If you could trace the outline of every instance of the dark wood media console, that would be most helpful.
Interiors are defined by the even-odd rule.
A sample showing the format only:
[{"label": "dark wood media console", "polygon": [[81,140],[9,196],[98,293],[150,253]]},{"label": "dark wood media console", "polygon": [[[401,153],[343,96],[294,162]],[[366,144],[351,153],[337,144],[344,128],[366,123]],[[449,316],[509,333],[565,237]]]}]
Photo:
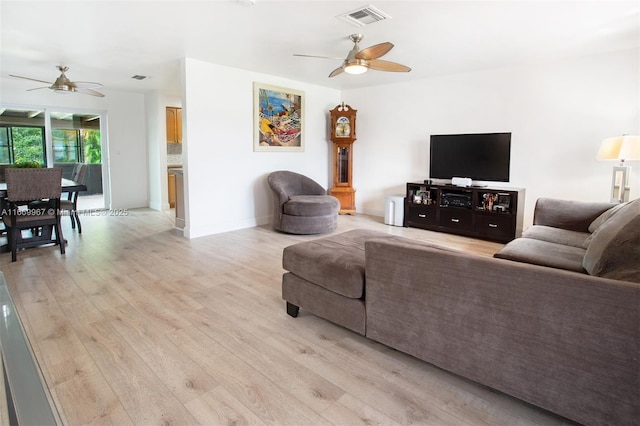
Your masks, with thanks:
[{"label": "dark wood media console", "polygon": [[506,243],[520,236],[522,232],[523,224],[525,189],[520,188],[490,187],[462,187],[446,184],[407,183],[405,203],[404,226],[449,233]]}]

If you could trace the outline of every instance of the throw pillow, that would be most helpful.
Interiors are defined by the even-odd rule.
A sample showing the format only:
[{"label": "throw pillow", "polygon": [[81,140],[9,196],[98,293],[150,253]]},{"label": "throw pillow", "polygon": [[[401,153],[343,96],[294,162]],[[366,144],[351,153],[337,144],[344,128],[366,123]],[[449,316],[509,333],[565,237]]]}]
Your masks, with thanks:
[{"label": "throw pillow", "polygon": [[583,260],[583,267],[590,275],[635,282],[640,282],[640,198],[622,206],[617,210],[616,214],[600,226],[593,234]]},{"label": "throw pillow", "polygon": [[589,225],[588,229],[590,233],[594,233],[598,228],[608,220],[617,212],[624,206],[628,204],[628,202],[624,203],[621,203],[609,209],[604,212],[599,216]]}]

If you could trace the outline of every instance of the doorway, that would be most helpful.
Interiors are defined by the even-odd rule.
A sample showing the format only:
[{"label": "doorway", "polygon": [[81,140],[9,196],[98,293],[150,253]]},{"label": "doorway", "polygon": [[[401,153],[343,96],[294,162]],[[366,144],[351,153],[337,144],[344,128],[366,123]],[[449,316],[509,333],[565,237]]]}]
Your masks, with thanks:
[{"label": "doorway", "polygon": [[87,191],[80,193],[78,200],[78,210],[83,211],[104,209],[105,205],[103,185],[102,155],[101,118],[99,114],[71,112],[50,111],[52,158],[52,165],[63,169],[63,177],[72,179],[75,170],[81,165],[85,165],[85,173],[81,182],[87,186]]}]

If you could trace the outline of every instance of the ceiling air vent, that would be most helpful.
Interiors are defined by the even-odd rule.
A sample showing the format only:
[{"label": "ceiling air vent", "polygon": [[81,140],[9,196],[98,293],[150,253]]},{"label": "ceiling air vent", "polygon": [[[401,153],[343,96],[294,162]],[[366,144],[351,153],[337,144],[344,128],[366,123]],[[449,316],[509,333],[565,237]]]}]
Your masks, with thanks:
[{"label": "ceiling air vent", "polygon": [[135,75],[130,78],[138,80],[143,80],[147,78],[147,76],[141,75]]},{"label": "ceiling air vent", "polygon": [[368,5],[357,9],[338,16],[336,17],[340,19],[350,23],[356,26],[364,26],[376,22],[388,19],[391,19],[391,17],[378,9],[377,9],[371,5]]}]

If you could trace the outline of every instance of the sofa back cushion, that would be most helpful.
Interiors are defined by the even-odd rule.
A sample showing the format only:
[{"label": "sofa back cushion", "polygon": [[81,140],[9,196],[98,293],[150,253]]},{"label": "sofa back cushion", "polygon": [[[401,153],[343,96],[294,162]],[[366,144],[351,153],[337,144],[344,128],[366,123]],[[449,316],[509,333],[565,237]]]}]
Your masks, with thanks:
[{"label": "sofa back cushion", "polygon": [[583,260],[583,267],[590,275],[635,282],[640,282],[640,198],[622,206],[605,222],[599,226],[593,234]]},{"label": "sofa back cushion", "polygon": [[595,202],[590,202],[544,198],[539,198],[536,202],[534,213],[533,224],[547,226],[580,232],[589,232],[588,229],[592,222],[605,211],[615,206],[611,203]]},{"label": "sofa back cushion", "polygon": [[595,231],[612,217],[617,212],[623,207],[629,203],[621,203],[605,211],[599,216],[589,225],[588,230],[590,233],[594,233]]}]

